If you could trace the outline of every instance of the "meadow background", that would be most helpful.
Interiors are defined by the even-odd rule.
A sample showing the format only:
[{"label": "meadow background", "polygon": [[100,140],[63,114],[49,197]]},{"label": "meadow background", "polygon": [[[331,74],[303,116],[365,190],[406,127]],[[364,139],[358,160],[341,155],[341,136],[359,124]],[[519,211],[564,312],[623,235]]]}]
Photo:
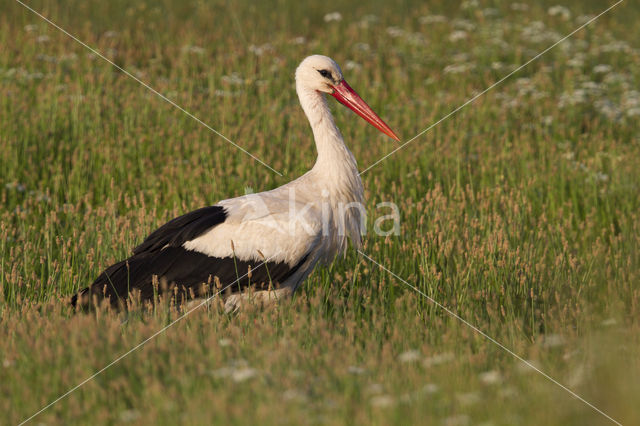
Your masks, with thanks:
[{"label": "meadow background", "polygon": [[[604,1],[520,2],[480,1],[377,1],[366,4],[330,0],[308,4],[287,0],[273,2],[168,0],[58,1],[31,0],[27,3],[284,174],[274,174],[12,0],[0,6],[0,423],[16,424],[180,315],[165,309],[128,316],[105,312],[74,316],[68,306],[69,296],[92,281],[104,267],[122,258],[153,229],[176,215],[233,196],[274,188],[302,174],[313,165],[315,153],[310,128],[298,104],[293,81],[294,68],[307,55],[321,52],[338,60],[348,81],[405,141],[612,4]],[[365,252],[625,425],[639,423],[640,367],[640,92],[640,6],[628,0],[363,176],[371,219],[379,215],[378,201],[395,201],[401,210],[401,236],[380,237],[368,232]],[[611,424],[608,420],[352,251],[329,267],[317,269],[291,302],[264,309],[253,307],[228,317],[216,306],[196,312],[32,420],[38,424],[130,423],[135,424],[361,424]],[[397,146],[346,109],[334,107],[337,121],[362,170]]]}]

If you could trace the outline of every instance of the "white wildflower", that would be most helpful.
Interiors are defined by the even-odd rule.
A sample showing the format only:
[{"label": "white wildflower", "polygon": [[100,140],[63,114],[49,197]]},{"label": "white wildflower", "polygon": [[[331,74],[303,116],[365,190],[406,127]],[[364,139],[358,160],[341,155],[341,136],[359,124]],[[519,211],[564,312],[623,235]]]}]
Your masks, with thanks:
[{"label": "white wildflower", "polygon": [[468,38],[468,33],[462,30],[458,30],[453,32],[449,35],[449,41],[454,42],[460,41]]},{"label": "white wildflower", "polygon": [[432,394],[437,392],[440,390],[439,389],[438,385],[432,383],[428,383],[421,388],[420,392],[428,394]]},{"label": "white wildflower", "polygon": [[244,85],[245,83],[245,79],[240,76],[241,75],[235,72],[233,72],[229,75],[225,75],[221,77],[221,81],[226,84],[233,85]]},{"label": "white wildflower", "polygon": [[635,117],[640,116],[640,107],[636,108],[631,108],[627,110],[626,111],[626,115],[629,117]]},{"label": "white wildflower", "polygon": [[479,375],[480,380],[486,385],[489,385],[498,384],[502,382],[502,377],[499,371],[493,370],[485,372],[484,372]]},{"label": "white wildflower", "polygon": [[446,66],[443,70],[444,74],[457,74],[464,73],[475,68],[475,65],[471,63],[464,63],[462,64],[458,64],[450,65]]},{"label": "white wildflower", "polygon": [[476,8],[480,5],[479,4],[478,0],[464,0],[461,5],[461,9],[466,10]]},{"label": "white wildflower", "polygon": [[362,70],[362,65],[354,61],[350,60],[348,60],[345,64],[345,69],[350,71],[352,70],[359,71],[361,68]]},{"label": "white wildflower", "polygon": [[405,31],[399,27],[391,26],[386,29],[387,34],[394,38],[400,37],[404,35],[405,35]]},{"label": "white wildflower", "polygon": [[628,52],[632,50],[628,43],[624,41],[616,41],[600,46],[597,50],[602,53],[619,52]]},{"label": "white wildflower", "polygon": [[596,172],[593,177],[596,182],[606,182],[609,180],[609,176],[607,174],[600,172]]},{"label": "white wildflower", "polygon": [[395,403],[394,399],[391,396],[387,395],[379,395],[371,398],[370,403],[373,407],[384,408],[390,407],[394,405]]},{"label": "white wildflower", "polygon": [[578,89],[571,93],[565,92],[561,95],[559,100],[558,105],[561,108],[568,106],[572,106],[585,103],[586,101],[586,91],[582,89]]},{"label": "white wildflower", "polygon": [[553,6],[548,9],[548,14],[551,16],[558,16],[562,18],[564,20],[568,20],[571,16],[569,9],[565,7],[560,5],[555,5],[557,6]]},{"label": "white wildflower", "polygon": [[599,99],[594,102],[595,108],[604,116],[611,120],[615,120],[619,119],[622,114],[622,112],[619,107],[614,104],[611,100],[607,99]]},{"label": "white wildflower", "polygon": [[324,16],[324,21],[327,22],[340,21],[342,20],[342,16],[341,13],[337,12],[332,12],[325,15]]},{"label": "white wildflower", "polygon": [[556,334],[550,334],[543,337],[543,346],[546,348],[553,348],[557,347],[562,346],[565,344],[565,339],[562,335]]},{"label": "white wildflower", "polygon": [[355,375],[361,375],[365,373],[367,371],[363,368],[358,366],[349,366],[348,368],[348,372]]},{"label": "white wildflower", "polygon": [[452,21],[452,24],[454,28],[463,30],[467,31],[471,31],[475,30],[476,26],[474,23],[466,19],[456,19]]},{"label": "white wildflower", "polygon": [[411,363],[417,361],[421,358],[421,355],[419,351],[415,350],[409,350],[399,355],[398,360],[402,363]]},{"label": "white wildflower", "polygon": [[579,25],[582,25],[588,22],[594,18],[595,18],[595,15],[581,15],[575,18],[575,22]]},{"label": "white wildflower", "polygon": [[604,74],[609,73],[612,69],[613,68],[609,65],[605,64],[598,64],[600,65],[596,65],[593,69],[593,72],[597,74]]},{"label": "white wildflower", "polygon": [[273,49],[272,45],[268,43],[259,46],[253,45],[253,44],[249,46],[249,51],[253,53],[257,56],[261,56],[266,53],[272,51]]},{"label": "white wildflower", "polygon": [[245,367],[238,369],[234,369],[231,374],[231,377],[233,381],[238,383],[246,381],[257,376],[258,372],[257,370],[249,367]]}]

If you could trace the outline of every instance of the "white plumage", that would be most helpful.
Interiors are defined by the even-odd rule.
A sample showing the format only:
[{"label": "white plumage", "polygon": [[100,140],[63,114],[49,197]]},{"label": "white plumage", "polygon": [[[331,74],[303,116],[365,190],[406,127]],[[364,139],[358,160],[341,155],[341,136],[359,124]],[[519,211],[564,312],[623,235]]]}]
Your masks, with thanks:
[{"label": "white plumage", "polygon": [[[139,289],[144,299],[155,275],[188,290],[197,296],[203,296],[197,286],[211,281],[212,276],[231,279],[247,271],[238,271],[238,263],[251,270],[254,284],[260,279],[278,282],[279,293],[292,293],[309,274],[318,262],[329,262],[346,249],[349,237],[357,247],[361,244],[361,216],[363,212],[363,188],[354,156],[346,146],[330,112],[325,95],[329,93],[387,135],[399,139],[345,82],[339,66],[327,56],[313,55],[305,59],[296,70],[296,88],[300,102],[312,128],[318,154],[314,167],[298,179],[273,190],[221,201],[214,206],[198,210],[177,218],[155,231],[135,250],[132,257],[109,268],[89,287],[74,297],[74,305],[79,300],[88,301],[90,295],[108,295],[112,302],[122,300],[131,289]],[[228,300],[235,306],[242,300],[236,296]],[[262,274],[257,272],[266,261],[267,267]],[[126,279],[126,291],[120,282]],[[240,290],[253,284],[238,286]],[[228,271],[232,264],[236,271]]]}]

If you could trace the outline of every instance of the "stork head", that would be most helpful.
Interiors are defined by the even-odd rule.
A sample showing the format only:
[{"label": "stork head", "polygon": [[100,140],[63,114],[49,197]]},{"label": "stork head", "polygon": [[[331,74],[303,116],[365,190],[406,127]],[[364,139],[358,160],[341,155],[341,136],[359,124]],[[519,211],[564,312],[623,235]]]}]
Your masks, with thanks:
[{"label": "stork head", "polygon": [[329,57],[321,55],[313,55],[304,59],[298,67],[296,71],[296,81],[297,85],[317,92],[329,94],[336,98],[338,101],[352,110],[383,133],[398,141],[400,140],[397,136],[386,124],[347,83],[344,78],[341,70],[337,63]]}]

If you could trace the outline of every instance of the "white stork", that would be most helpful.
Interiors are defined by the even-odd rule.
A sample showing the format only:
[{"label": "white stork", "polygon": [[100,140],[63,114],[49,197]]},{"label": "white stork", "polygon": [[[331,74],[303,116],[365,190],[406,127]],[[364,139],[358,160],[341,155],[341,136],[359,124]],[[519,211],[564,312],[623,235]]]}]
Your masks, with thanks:
[{"label": "white stork", "polygon": [[138,297],[144,301],[153,299],[155,292],[169,289],[181,291],[186,298],[203,297],[231,283],[232,294],[227,294],[226,309],[237,308],[247,294],[244,290],[251,288],[251,294],[264,300],[292,294],[319,262],[331,262],[337,254],[346,250],[348,237],[356,247],[361,245],[361,207],[363,202],[363,188],[354,156],[346,146],[327,104],[325,94],[330,94],[389,137],[400,140],[344,80],[340,67],[329,57],[314,54],[303,60],[295,74],[297,95],[313,130],[318,155],[314,167],[298,179],[273,190],[220,201],[215,205],[199,209],[173,219],[150,234],[133,252],[132,256],[107,268],[91,286],[82,290],[71,299],[74,306],[87,306],[105,298],[114,306],[120,306],[132,291],[138,291]]}]

